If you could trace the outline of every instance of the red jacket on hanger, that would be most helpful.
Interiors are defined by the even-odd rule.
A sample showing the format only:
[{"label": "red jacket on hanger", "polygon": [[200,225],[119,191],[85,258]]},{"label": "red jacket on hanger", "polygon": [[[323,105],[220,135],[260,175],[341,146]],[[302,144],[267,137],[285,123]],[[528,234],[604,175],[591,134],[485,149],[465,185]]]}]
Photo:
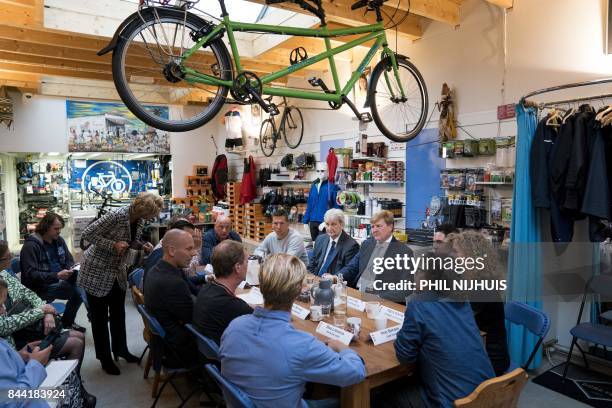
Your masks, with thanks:
[{"label": "red jacket on hanger", "polygon": [[333,183],[335,182],[335,177],[336,171],[338,164],[338,160],[333,148],[330,148],[326,160],[328,168],[328,173],[330,182]]},{"label": "red jacket on hanger", "polygon": [[257,195],[256,177],[256,173],[255,164],[252,156],[249,156],[249,158],[244,160],[244,169],[242,181],[240,195],[241,193],[240,203],[243,204],[251,202]]}]

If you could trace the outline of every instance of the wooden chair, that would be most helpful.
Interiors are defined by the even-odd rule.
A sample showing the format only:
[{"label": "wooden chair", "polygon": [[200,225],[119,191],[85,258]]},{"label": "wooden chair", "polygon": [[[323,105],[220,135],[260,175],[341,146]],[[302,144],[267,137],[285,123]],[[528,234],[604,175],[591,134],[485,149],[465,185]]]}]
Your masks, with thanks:
[{"label": "wooden chair", "polygon": [[518,400],[521,392],[528,380],[528,376],[522,368],[518,368],[513,371],[502,376],[489,379],[480,384],[471,394],[464,398],[456,400],[454,403],[454,407],[471,408],[513,408],[517,406]]},{"label": "wooden chair", "polygon": [[[134,303],[137,305],[144,305],[144,296],[142,292],[135,286],[131,286],[131,290]],[[152,336],[150,328],[148,327],[148,323],[143,319],[144,326],[143,333],[143,338],[147,344],[147,346],[143,352],[141,359],[144,357],[144,353],[149,350],[149,346]],[[147,379],[152,365],[152,357],[149,351],[145,365],[144,372],[144,378]],[[154,382],[152,393],[154,397],[157,393],[157,387],[159,383],[159,379]]]}]

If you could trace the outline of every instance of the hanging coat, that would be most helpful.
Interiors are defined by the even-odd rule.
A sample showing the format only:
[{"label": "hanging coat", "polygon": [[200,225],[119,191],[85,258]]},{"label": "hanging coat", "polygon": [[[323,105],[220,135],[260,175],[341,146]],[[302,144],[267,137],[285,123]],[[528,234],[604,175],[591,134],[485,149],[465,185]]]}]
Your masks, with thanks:
[{"label": "hanging coat", "polygon": [[240,203],[245,204],[251,202],[257,195],[256,172],[255,164],[252,156],[249,156],[248,160],[244,158],[244,169],[240,193],[241,193]]},{"label": "hanging coat", "polygon": [[335,181],[336,170],[338,165],[338,160],[333,149],[330,149],[327,156],[326,161],[327,162],[329,179],[333,184]]}]

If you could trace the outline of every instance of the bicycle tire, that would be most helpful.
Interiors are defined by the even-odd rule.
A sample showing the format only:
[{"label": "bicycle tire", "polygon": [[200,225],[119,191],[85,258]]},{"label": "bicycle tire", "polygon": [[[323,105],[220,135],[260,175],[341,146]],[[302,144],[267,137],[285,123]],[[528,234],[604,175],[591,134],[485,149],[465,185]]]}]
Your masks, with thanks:
[{"label": "bicycle tire", "polygon": [[[260,129],[260,138],[259,136],[260,147],[264,156],[269,157],[273,154],[276,146],[276,142],[274,140],[276,133],[275,125],[274,121],[270,119],[267,119],[262,122]],[[271,128],[273,132],[269,135],[265,134],[266,131]],[[265,127],[267,123],[271,127]]]},{"label": "bicycle tire", "polygon": [[[370,86],[368,90],[368,99],[370,106],[373,119],[376,125],[383,135],[395,142],[407,142],[415,138],[425,126],[427,118],[428,102],[428,98],[426,86],[422,76],[414,64],[405,59],[398,56],[397,59],[398,69],[404,68],[408,74],[414,81],[418,89],[417,97],[420,98],[420,107],[417,106],[418,112],[418,118],[410,130],[406,125],[406,132],[399,134],[395,131],[389,129],[387,122],[389,118],[383,118],[376,103],[376,94],[381,91],[378,91],[379,83],[385,83],[383,73],[389,69],[391,63],[389,58],[382,59],[375,67],[373,71]],[[403,87],[407,92],[407,87],[402,82]],[[395,79],[394,75],[390,75],[391,78]],[[392,117],[399,115],[388,115]]]},{"label": "bicycle tire", "polygon": [[[297,148],[300,144],[302,140],[304,131],[304,125],[303,116],[298,107],[290,106],[285,109],[289,112],[286,114],[284,114],[284,119],[279,129],[279,133],[282,133],[287,146],[293,149]],[[299,133],[299,137],[296,144],[291,144],[287,135],[286,128],[288,120],[288,116],[293,112],[297,112],[297,117],[299,121],[299,126],[300,130]],[[291,115],[292,120],[296,119]]]},{"label": "bicycle tire", "polygon": [[[223,106],[229,91],[228,87],[220,86],[212,101],[201,114],[188,121],[164,119],[150,113],[132,93],[123,68],[126,57],[126,47],[130,42],[132,37],[138,34],[141,29],[146,29],[146,24],[153,22],[157,19],[151,7],[142,12],[142,18],[131,23],[124,29],[113,52],[112,63],[113,80],[117,91],[123,102],[132,113],[145,123],[155,128],[171,132],[183,132],[199,128],[214,118]],[[230,55],[225,45],[220,38],[212,42],[209,46],[220,68],[222,80],[231,80],[233,76],[233,70]],[[182,25],[185,17],[184,12],[180,10],[165,8],[155,8],[160,22],[165,23],[176,23]],[[204,19],[187,12],[186,24],[188,29],[198,29],[205,25]],[[151,55],[151,62],[156,62]]]}]

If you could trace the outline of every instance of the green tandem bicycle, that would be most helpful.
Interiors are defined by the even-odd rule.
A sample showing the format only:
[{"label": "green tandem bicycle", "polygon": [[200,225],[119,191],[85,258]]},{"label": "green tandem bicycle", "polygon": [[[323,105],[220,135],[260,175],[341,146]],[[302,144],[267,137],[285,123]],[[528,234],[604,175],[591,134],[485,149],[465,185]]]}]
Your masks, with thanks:
[{"label": "green tandem bicycle", "polygon": [[[426,123],[428,96],[423,76],[407,57],[396,53],[389,48],[381,8],[385,0],[359,0],[350,7],[354,10],[365,9],[376,13],[376,23],[352,28],[328,29],[322,0],[266,0],[267,4],[290,2],[297,4],[320,19],[320,28],[289,27],[231,21],[224,0],[219,0],[222,15],[216,22],[208,21],[193,12],[198,0],[180,0],[170,7],[170,0],[141,0],[137,11],[121,23],[109,44],[97,54],[102,55],[112,51],[112,69],[115,86],[122,100],[133,114],[147,124],[156,128],[173,132],[189,131],[202,126],[214,118],[230,95],[238,102],[260,105],[264,111],[273,116],[281,113],[271,97],[276,97],[323,101],[335,110],[347,104],[361,122],[369,122],[373,120],[382,134],[395,142],[406,142],[416,137]],[[319,38],[325,42],[325,51],[310,57],[300,47],[292,52],[290,66],[261,76],[244,69],[235,36],[235,32],[251,32]],[[310,79],[313,90],[272,85],[274,81],[327,59],[334,87],[329,88],[319,77]],[[373,44],[345,85],[341,84],[333,56],[373,40]],[[353,87],[381,49],[381,57],[373,69],[368,87],[365,105],[372,112],[361,112],[348,97]],[[186,105],[173,118],[151,105],[157,103]],[[342,36],[359,36],[339,46],[332,47],[331,40]],[[225,35],[231,49],[231,56],[224,41]]]}]

